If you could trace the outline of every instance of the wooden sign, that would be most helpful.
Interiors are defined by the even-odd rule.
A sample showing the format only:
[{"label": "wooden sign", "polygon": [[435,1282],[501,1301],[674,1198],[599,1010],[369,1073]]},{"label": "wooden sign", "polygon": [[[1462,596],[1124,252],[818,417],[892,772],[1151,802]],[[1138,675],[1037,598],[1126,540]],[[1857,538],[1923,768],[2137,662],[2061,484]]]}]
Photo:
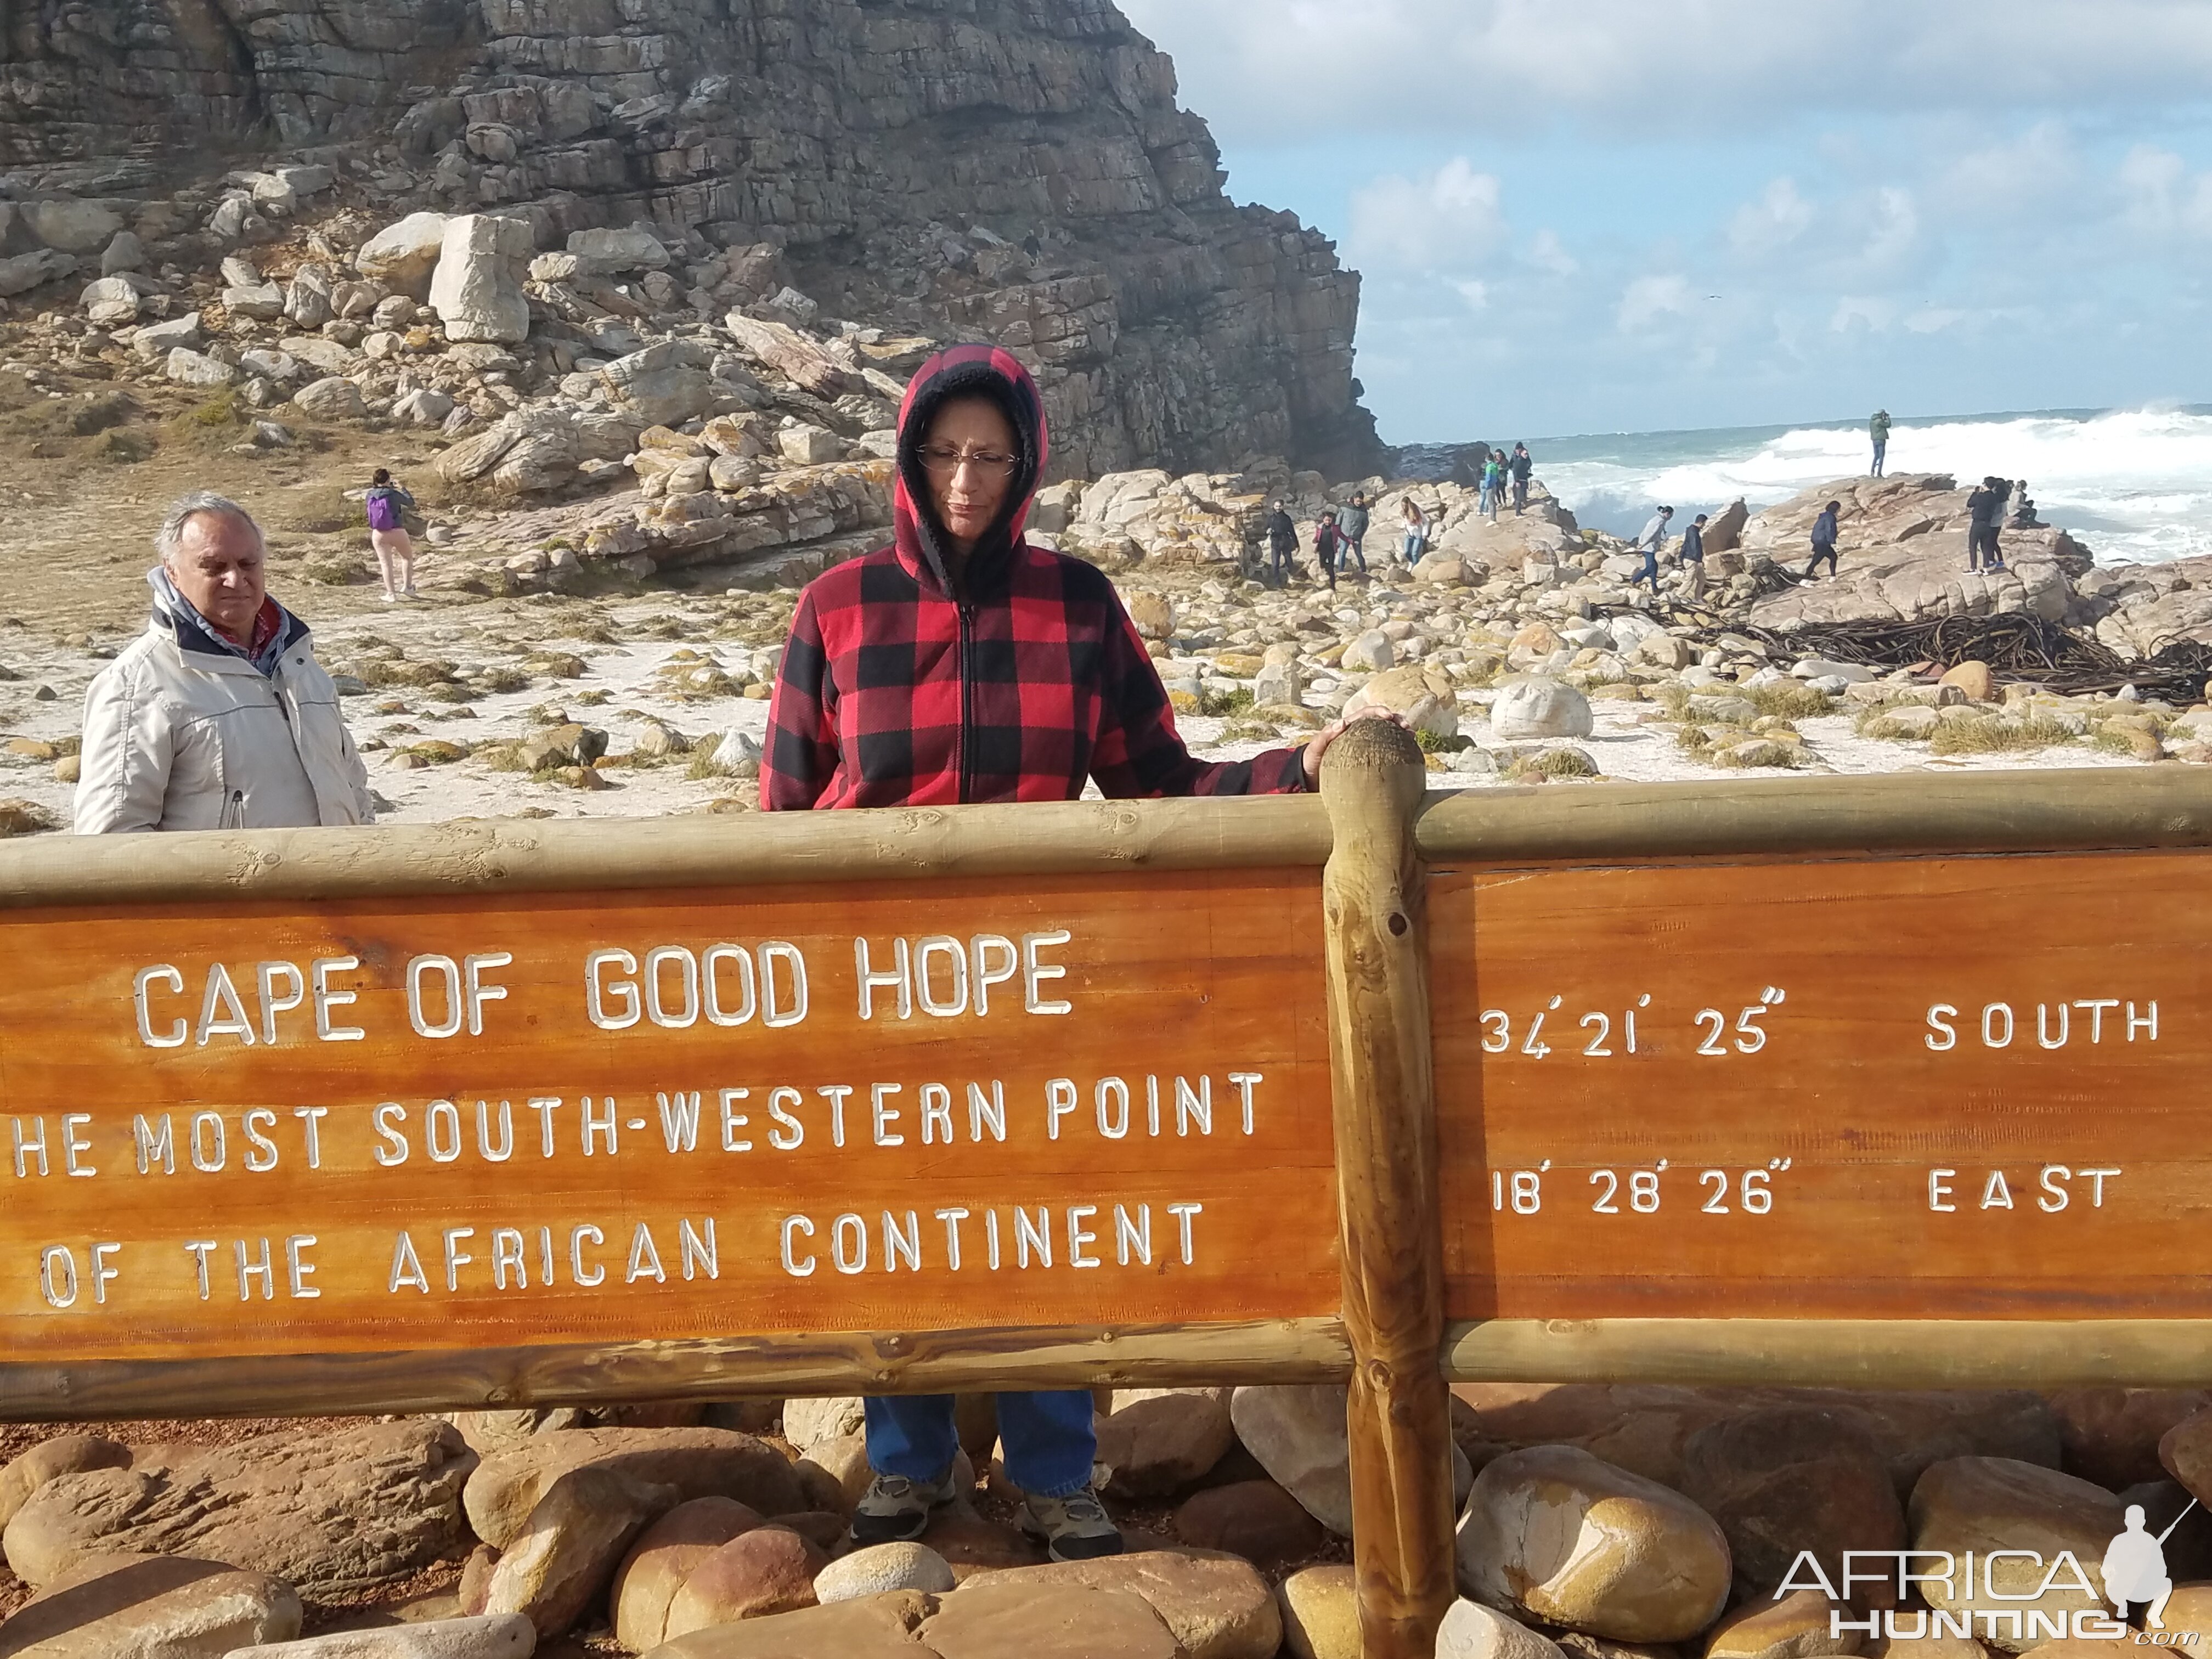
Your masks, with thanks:
[{"label": "wooden sign", "polygon": [[2211,988],[2212,856],[2185,852],[1437,871],[1430,885],[1448,1313],[1458,1319],[2092,1319],[2212,1317],[2203,1257],[2212,1239]]},{"label": "wooden sign", "polygon": [[22,910],[0,920],[0,950],[20,968],[0,984],[0,1106],[9,1201],[0,1214],[0,1328],[11,1358],[140,1359],[664,1340],[744,1334],[1150,1324],[1328,1316],[1339,1299],[1315,872],[1277,871],[630,893]]}]

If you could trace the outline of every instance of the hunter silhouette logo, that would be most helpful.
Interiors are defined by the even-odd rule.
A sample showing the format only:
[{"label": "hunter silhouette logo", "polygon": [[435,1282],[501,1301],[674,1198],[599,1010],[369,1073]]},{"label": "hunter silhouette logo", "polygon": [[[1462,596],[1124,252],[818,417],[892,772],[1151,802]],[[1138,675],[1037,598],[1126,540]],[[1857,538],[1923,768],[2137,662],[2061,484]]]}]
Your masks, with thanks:
[{"label": "hunter silhouette logo", "polygon": [[[2099,1564],[2107,1613],[2081,1562],[2070,1549],[2049,1559],[2034,1551],[1999,1549],[1958,1553],[1940,1550],[1845,1551],[1838,1579],[1833,1581],[1813,1551],[1801,1551],[1774,1595],[1777,1601],[1796,1591],[1817,1589],[1838,1605],[1830,1611],[1831,1637],[1852,1633],[1893,1641],[1949,1637],[2014,1644],[2062,1639],[2119,1641],[2142,1646],[2193,1646],[2203,1638],[2197,1632],[2166,1632],[2163,1616],[2174,1588],[2164,1557],[2164,1544],[2197,1503],[2194,1498],[2162,1532],[2152,1535],[2142,1505],[2126,1507],[2123,1531],[2112,1538]],[[1863,1620],[1850,1617],[1849,1604],[1875,1584],[1886,1587],[1886,1599],[1902,1604],[1917,1595],[1924,1604],[1901,1613],[1894,1606],[1870,1610]],[[2145,1608],[2145,1629],[2138,1632],[2125,1623],[2130,1606]],[[2051,1605],[2052,1592],[2076,1594],[2090,1605]]]},{"label": "hunter silhouette logo", "polygon": [[2145,1511],[2141,1505],[2130,1505],[2124,1514],[2124,1530],[2112,1540],[2102,1560],[2101,1572],[2108,1600],[2112,1603],[2117,1619],[2125,1620],[2130,1604],[2148,1604],[2146,1624],[2153,1629],[2164,1630],[2163,1613],[2173,1588],[2162,1551],[2165,1541],[2197,1504],[2195,1498],[2162,1533],[2154,1537],[2147,1533]]}]

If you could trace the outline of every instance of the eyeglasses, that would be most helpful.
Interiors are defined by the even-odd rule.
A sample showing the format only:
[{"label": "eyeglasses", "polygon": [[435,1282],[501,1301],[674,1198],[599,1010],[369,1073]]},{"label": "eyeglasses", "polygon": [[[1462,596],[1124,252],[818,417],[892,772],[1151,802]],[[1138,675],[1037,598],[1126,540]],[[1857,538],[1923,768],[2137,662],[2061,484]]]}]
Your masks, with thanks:
[{"label": "eyeglasses", "polygon": [[946,477],[956,475],[963,466],[971,467],[986,477],[1002,479],[1012,477],[1019,462],[1016,457],[993,452],[964,452],[945,446],[932,446],[922,449],[921,459],[925,468],[933,474]]}]

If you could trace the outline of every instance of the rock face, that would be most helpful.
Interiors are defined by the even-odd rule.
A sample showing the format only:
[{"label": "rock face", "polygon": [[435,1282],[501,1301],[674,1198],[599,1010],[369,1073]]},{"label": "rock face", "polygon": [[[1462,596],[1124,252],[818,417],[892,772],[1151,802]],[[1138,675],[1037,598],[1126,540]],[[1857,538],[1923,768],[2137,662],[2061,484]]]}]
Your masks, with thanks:
[{"label": "rock face", "polygon": [[[119,0],[116,6],[64,7],[5,33],[10,73],[0,88],[0,158],[28,167],[126,153],[190,155],[352,140],[395,142],[444,198],[467,212],[532,206],[556,248],[574,231],[649,222],[665,237],[698,228],[727,248],[781,240],[781,274],[833,316],[912,315],[939,336],[991,337],[1038,362],[1062,473],[1085,477],[1144,461],[1185,471],[1276,453],[1345,476],[1372,469],[1382,452],[1351,388],[1358,276],[1339,267],[1332,244],[1286,214],[1232,205],[1206,125],[1176,106],[1173,66],[1106,0],[985,0],[956,8],[888,8],[863,0],[673,0],[644,8],[596,0]],[[58,234],[94,256],[123,221],[116,204],[73,201],[48,214]],[[234,241],[261,204],[241,190],[209,217]]]},{"label": "rock face", "polygon": [[9,1563],[25,1581],[44,1588],[93,1555],[118,1552],[197,1556],[264,1570],[313,1596],[345,1595],[393,1583],[445,1553],[465,1534],[460,1498],[477,1460],[451,1425],[433,1419],[408,1419],[332,1432],[286,1435],[186,1454],[168,1463],[61,1475],[38,1487],[9,1524],[3,1536]]}]

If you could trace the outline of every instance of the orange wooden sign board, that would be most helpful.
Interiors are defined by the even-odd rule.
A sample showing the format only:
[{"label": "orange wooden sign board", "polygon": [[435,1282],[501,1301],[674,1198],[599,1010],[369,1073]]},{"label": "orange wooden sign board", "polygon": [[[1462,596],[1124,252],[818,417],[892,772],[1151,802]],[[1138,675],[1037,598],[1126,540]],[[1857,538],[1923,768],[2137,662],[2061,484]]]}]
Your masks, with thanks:
[{"label": "orange wooden sign board", "polygon": [[1115,1325],[1328,1316],[1340,1301],[1317,870],[756,887],[745,890],[26,910],[0,915],[0,1339],[15,1361],[442,1350],[811,1332]]},{"label": "orange wooden sign board", "polygon": [[1436,871],[1429,889],[1448,1317],[1490,1318],[2096,1319],[2212,1316],[2211,1073],[2212,866],[2201,852],[2149,853]]}]

